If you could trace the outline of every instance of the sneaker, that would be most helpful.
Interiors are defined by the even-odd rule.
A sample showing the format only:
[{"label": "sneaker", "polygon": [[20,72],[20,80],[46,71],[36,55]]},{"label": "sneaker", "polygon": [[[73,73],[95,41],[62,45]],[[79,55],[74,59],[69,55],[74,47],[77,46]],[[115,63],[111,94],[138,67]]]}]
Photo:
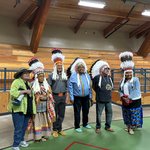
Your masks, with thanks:
[{"label": "sneaker", "polygon": [[61,134],[59,135],[66,136],[66,133],[63,131],[61,131],[57,133]]},{"label": "sneaker", "polygon": [[98,134],[100,133],[100,129],[98,128],[94,130],[96,131],[95,132]]},{"label": "sneaker", "polygon": [[53,131],[52,136],[56,138],[57,136],[58,138],[58,132],[57,131]]},{"label": "sneaker", "polygon": [[128,133],[131,135],[135,134],[134,133],[133,129],[129,129]]},{"label": "sneaker", "polygon": [[26,141],[21,141],[20,146],[25,148],[26,147],[30,146],[29,145]]},{"label": "sneaker", "polygon": [[128,128],[124,128],[125,131],[128,132]]},{"label": "sneaker", "polygon": [[89,125],[87,125],[83,128],[91,129],[92,127]]},{"label": "sneaker", "polygon": [[81,133],[82,131],[82,129],[81,128],[77,128],[76,130],[75,128],[76,132]]},{"label": "sneaker", "polygon": [[41,141],[44,142],[48,140],[48,138],[42,138]]},{"label": "sneaker", "polygon": [[20,150],[20,148],[18,147],[12,147],[12,150]]}]

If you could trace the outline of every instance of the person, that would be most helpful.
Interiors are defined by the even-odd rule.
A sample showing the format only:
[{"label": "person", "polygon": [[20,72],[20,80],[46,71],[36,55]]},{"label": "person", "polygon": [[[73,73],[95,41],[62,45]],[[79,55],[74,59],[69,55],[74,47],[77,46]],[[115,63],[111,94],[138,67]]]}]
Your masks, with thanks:
[{"label": "person", "polygon": [[45,141],[48,140],[48,139],[50,135],[51,127],[55,119],[54,102],[53,98],[51,94],[50,87],[46,79],[44,71],[44,67],[43,63],[39,61],[40,60],[34,57],[30,59],[28,63],[29,63],[30,68],[29,69],[33,71],[34,77],[34,79],[32,83],[32,89],[34,93],[35,97],[37,112],[35,116],[34,117],[34,123],[33,127],[34,133],[34,138],[35,142]]},{"label": "person", "polygon": [[91,129],[91,127],[88,123],[89,105],[89,100],[93,99],[92,98],[91,80],[89,75],[87,72],[87,67],[83,59],[79,58],[78,58],[71,64],[70,68],[69,66],[70,71],[66,71],[69,72],[71,71],[71,75],[68,82],[68,89],[70,97],[70,100],[73,105],[74,111],[74,121],[75,131],[81,134],[82,130],[80,127],[80,117],[81,107],[82,109],[82,119],[83,127],[88,128],[86,129]]},{"label": "person", "polygon": [[105,108],[106,123],[105,124],[105,130],[112,132],[115,131],[111,128],[112,116],[112,106],[111,102],[112,98],[111,96],[113,85],[113,83],[110,74],[110,68],[109,64],[105,61],[101,60],[97,60],[91,67],[92,83],[93,90],[95,91],[96,95],[96,129],[96,133],[100,133],[101,125],[101,117],[103,109]]},{"label": "person", "polygon": [[53,132],[52,134],[55,138],[59,136],[60,135],[65,136],[66,134],[62,129],[62,125],[65,115],[65,110],[68,96],[67,87],[67,78],[66,74],[64,70],[63,62],[65,57],[60,49],[53,49],[52,52],[52,58],[51,58],[54,64],[54,68],[52,74],[49,75],[48,81],[51,87],[52,93],[54,99],[55,105],[56,119],[54,123],[53,124]]},{"label": "person", "polygon": [[123,71],[123,78],[120,83],[119,90],[120,95],[122,103],[122,111],[124,123],[125,124],[127,128],[124,130],[128,131],[129,134],[133,135],[136,128],[142,128],[143,120],[143,112],[141,102],[141,96],[140,83],[138,77],[134,77],[133,74],[134,62],[132,61],[133,55],[131,52],[127,51],[126,52],[122,52],[119,56],[119,57],[121,61],[121,68]]},{"label": "person", "polygon": [[33,114],[36,114],[36,108],[33,93],[32,93],[30,84],[28,81],[30,78],[30,72],[28,69],[24,68],[20,68],[14,75],[15,80],[12,83],[10,90],[10,100],[8,106],[8,110],[12,113],[12,117],[14,128],[14,139],[12,149],[15,150],[20,150],[19,146],[24,147],[28,147],[29,144],[24,140],[25,132],[27,128],[29,119]]}]

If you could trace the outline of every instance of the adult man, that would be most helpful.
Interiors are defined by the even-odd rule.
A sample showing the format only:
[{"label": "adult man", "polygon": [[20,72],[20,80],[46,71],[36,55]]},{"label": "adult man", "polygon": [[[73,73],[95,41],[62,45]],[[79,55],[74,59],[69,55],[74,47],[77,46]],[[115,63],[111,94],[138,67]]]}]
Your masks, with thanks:
[{"label": "adult man", "polygon": [[101,118],[102,112],[105,106],[106,121],[105,126],[105,130],[113,132],[113,129],[111,129],[112,114],[111,97],[111,93],[113,86],[112,79],[111,81],[110,74],[110,68],[107,62],[100,60],[98,60],[92,65],[91,70],[92,78],[93,83],[92,86],[96,94],[96,133],[100,133],[101,123]]},{"label": "adult man", "polygon": [[51,87],[54,100],[55,104],[56,121],[53,124],[53,134],[51,134],[55,137],[58,137],[59,134],[63,136],[65,135],[64,131],[62,131],[62,124],[64,119],[65,111],[66,99],[68,95],[67,92],[67,77],[65,71],[64,73],[64,68],[62,62],[63,64],[64,59],[64,55],[62,55],[62,52],[58,49],[54,49],[52,52],[52,60],[54,63],[54,69],[52,73],[52,74],[49,75],[49,79],[48,81]]},{"label": "adult man", "polygon": [[81,133],[82,131],[82,129],[80,127],[80,116],[81,106],[82,108],[82,115],[83,127],[90,129],[91,127],[88,123],[89,105],[89,99],[93,98],[92,97],[91,87],[90,85],[91,81],[90,77],[87,72],[87,68],[85,63],[83,59],[79,58],[77,58],[73,63],[70,68],[72,73],[70,77],[68,85],[68,89],[70,96],[70,100],[73,104],[74,110],[74,120],[75,118],[74,124],[76,132]]}]

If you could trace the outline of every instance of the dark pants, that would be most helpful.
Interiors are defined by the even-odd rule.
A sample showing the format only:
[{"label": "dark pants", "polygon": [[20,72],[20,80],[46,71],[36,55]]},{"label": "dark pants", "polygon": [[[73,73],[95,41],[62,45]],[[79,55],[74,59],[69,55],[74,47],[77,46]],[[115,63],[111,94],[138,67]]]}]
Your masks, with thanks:
[{"label": "dark pants", "polygon": [[55,103],[55,110],[56,116],[56,120],[53,124],[53,131],[58,131],[59,133],[62,129],[62,123],[64,119],[65,113],[66,100],[66,96],[64,95],[65,96],[61,96],[53,95]]},{"label": "dark pants", "polygon": [[102,112],[105,106],[105,114],[106,120],[105,118],[106,122],[105,125],[105,129],[107,129],[111,127],[112,115],[112,107],[111,102],[106,103],[96,102],[96,129],[100,129],[101,127],[101,118]]},{"label": "dark pants", "polygon": [[22,114],[24,113],[19,112],[17,113],[12,113],[12,117],[14,126],[14,138],[13,147],[18,147],[21,141],[24,141],[24,137],[26,129],[27,129],[28,123],[30,116],[26,115]]},{"label": "dark pants", "polygon": [[73,103],[74,111],[74,120],[75,118],[74,123],[75,129],[80,128],[80,118],[81,106],[82,108],[82,117],[83,127],[85,127],[88,123],[89,106],[89,96],[83,97],[74,96],[74,105]]}]

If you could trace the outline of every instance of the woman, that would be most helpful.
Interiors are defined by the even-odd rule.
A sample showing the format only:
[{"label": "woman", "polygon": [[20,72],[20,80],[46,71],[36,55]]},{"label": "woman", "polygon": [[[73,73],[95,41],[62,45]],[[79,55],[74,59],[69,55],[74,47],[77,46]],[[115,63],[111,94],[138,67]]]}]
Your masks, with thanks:
[{"label": "woman", "polygon": [[28,147],[28,144],[24,139],[25,132],[28,124],[29,119],[32,115],[36,113],[36,110],[35,103],[33,95],[31,91],[31,87],[29,82],[28,81],[30,78],[29,73],[30,75],[30,71],[24,68],[22,68],[18,70],[14,75],[15,80],[13,82],[10,89],[10,99],[8,107],[9,110],[12,114],[12,118],[14,126],[14,140],[12,149],[15,150],[19,150],[19,146],[24,147]]},{"label": "woman", "polygon": [[32,88],[35,95],[35,99],[36,103],[37,112],[34,119],[34,138],[35,142],[46,141],[50,135],[50,131],[51,127],[52,124],[55,119],[54,102],[52,97],[50,93],[50,87],[47,82],[45,76],[44,71],[44,67],[42,63],[37,59],[36,58],[32,58],[30,61],[29,66],[30,64],[30,69],[33,70],[34,75],[34,79]]},{"label": "woman", "polygon": [[136,128],[142,128],[143,120],[143,112],[141,102],[141,96],[140,83],[138,78],[137,77],[133,77],[133,70],[134,64],[132,60],[133,54],[130,52],[123,52],[125,53],[121,53],[120,56],[119,56],[122,62],[121,65],[121,67],[124,71],[124,76],[121,82],[120,87],[120,95],[122,103],[122,110],[124,122],[127,127],[126,131],[128,131],[128,133],[133,135]]}]

